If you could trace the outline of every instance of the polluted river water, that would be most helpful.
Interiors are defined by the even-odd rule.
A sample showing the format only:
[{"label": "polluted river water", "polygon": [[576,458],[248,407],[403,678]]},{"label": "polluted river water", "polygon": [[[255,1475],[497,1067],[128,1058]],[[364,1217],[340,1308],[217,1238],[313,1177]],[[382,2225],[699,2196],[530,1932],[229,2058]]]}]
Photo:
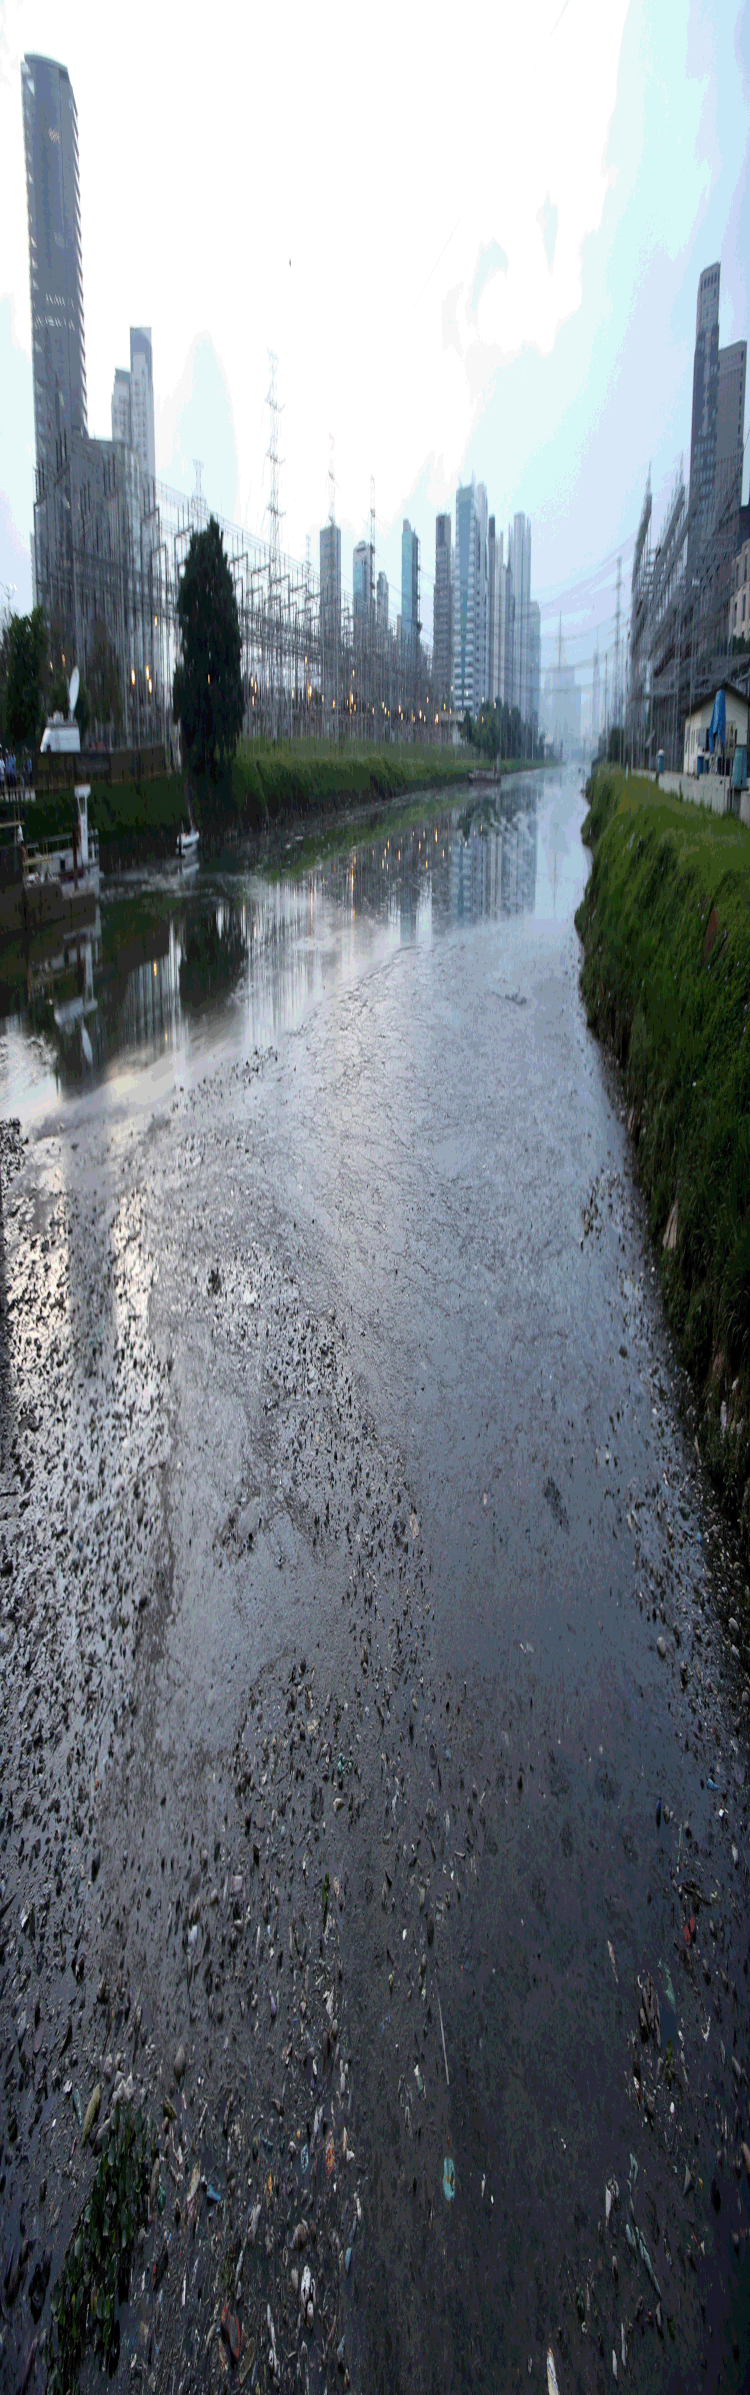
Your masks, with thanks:
[{"label": "polluted river water", "polygon": [[[106,890],[85,951],[28,965],[0,1020],[0,1102],[3,1106],[0,1973],[5,2061],[0,2099],[4,2382],[43,2385],[51,2297],[118,2093],[144,2105],[159,2141],[121,2329],[119,2374],[158,2387],[544,2388],[742,2386],[748,2374],[750,2176],[747,1877],[747,1687],[734,1611],[741,1567],[703,1476],[690,1407],[667,1333],[617,1085],[585,1025],[574,914],[587,872],[579,776],[547,775],[378,818],[232,871],[154,872]],[[90,2142],[80,2124],[98,2090]]]}]

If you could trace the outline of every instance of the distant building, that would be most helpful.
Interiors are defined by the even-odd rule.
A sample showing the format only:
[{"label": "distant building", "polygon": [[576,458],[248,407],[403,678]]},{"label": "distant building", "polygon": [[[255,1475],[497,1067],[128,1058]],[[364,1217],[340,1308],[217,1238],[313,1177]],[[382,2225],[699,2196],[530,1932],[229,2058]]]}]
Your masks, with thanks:
[{"label": "distant building", "polygon": [[487,695],[491,705],[505,699],[505,613],[506,579],[503,556],[503,534],[496,531],[496,519],[492,515],[489,519],[488,547],[489,624],[488,629],[488,672]]},{"label": "distant building", "polygon": [[353,554],[353,610],[355,622],[362,621],[369,616],[372,598],[372,556],[370,545],[363,541],[356,545]]},{"label": "distant building", "polygon": [[376,610],[378,629],[387,633],[389,626],[389,584],[385,572],[381,570],[378,575],[377,584]]},{"label": "distant building", "polygon": [[478,484],[476,493],[479,540],[479,654],[478,703],[480,707],[489,697],[489,574],[488,565],[489,521],[487,492],[484,484]]},{"label": "distant building", "polygon": [[319,541],[320,603],[321,635],[324,673],[328,669],[330,658],[340,639],[341,611],[341,532],[339,526],[330,522],[320,530]]},{"label": "distant building", "polygon": [[523,513],[517,513],[508,536],[509,560],[512,566],[514,613],[512,659],[512,704],[519,708],[523,722],[530,721],[529,666],[529,615],[531,568],[531,523]]},{"label": "distant building", "polygon": [[131,432],[132,445],[141,462],[144,474],[152,481],[155,476],[155,435],[152,340],[150,327],[130,328]]},{"label": "distant building", "polygon": [[405,518],[402,533],[402,557],[401,602],[402,638],[404,645],[416,649],[421,631],[419,585],[419,539],[409,522]]},{"label": "distant building", "polygon": [[75,101],[66,66],[32,53],[24,58],[21,71],[28,214],[33,375],[37,486],[56,470],[67,433],[86,434],[87,414],[77,117]]},{"label": "distant building", "polygon": [[[528,722],[532,727],[535,735],[539,728],[541,695],[540,685],[541,673],[541,621],[539,604],[530,600],[528,614]],[[580,702],[579,698],[579,730],[580,734]]]},{"label": "distant building", "polygon": [[473,477],[471,483],[458,489],[456,497],[455,543],[453,575],[453,675],[454,707],[459,714],[479,712],[487,689],[488,670],[487,651],[489,625],[487,563],[486,492],[478,490]]},{"label": "distant building", "polygon": [[688,571],[698,562],[707,544],[713,523],[718,427],[720,262],[701,272],[698,290],[694,360],[690,466]]},{"label": "distant building", "polygon": [[437,514],[436,526],[435,581],[433,611],[433,679],[436,698],[440,708],[449,710],[452,704],[453,592],[452,528],[450,513]]},{"label": "distant building", "polygon": [[152,346],[150,328],[130,328],[131,367],[129,372],[119,368],[115,370],[111,407],[112,440],[132,448],[139,459],[145,480],[153,481],[155,477],[155,435]]},{"label": "distant building", "polygon": [[115,370],[111,406],[111,427],[112,441],[127,447],[131,447],[131,420],[130,405],[131,389],[129,371],[119,368]]},{"label": "distant building", "polygon": [[514,594],[512,564],[509,555],[504,572],[504,655],[503,678],[503,700],[511,710],[514,704],[513,691],[513,665],[515,634],[515,598]]}]

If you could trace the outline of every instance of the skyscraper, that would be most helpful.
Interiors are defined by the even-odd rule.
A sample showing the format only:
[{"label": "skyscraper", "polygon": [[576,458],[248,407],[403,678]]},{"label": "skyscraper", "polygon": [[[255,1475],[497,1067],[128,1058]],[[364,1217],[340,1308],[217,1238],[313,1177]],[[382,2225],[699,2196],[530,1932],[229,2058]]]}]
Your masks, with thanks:
[{"label": "skyscraper", "polygon": [[131,446],[131,423],[130,400],[131,396],[130,375],[127,370],[115,368],[111,406],[111,430],[113,442],[129,447]]},{"label": "skyscraper", "polygon": [[77,115],[69,74],[63,65],[37,55],[26,56],[21,69],[28,212],[36,466],[38,479],[55,472],[57,445],[68,432],[86,433],[87,419]]},{"label": "skyscraper", "polygon": [[341,596],[341,530],[335,523],[330,522],[320,530],[319,541],[320,595],[321,636],[325,671],[330,670],[331,655],[340,638]]},{"label": "skyscraper", "polygon": [[416,648],[421,630],[419,598],[419,539],[409,522],[405,518],[402,533],[402,580],[401,603],[402,639],[405,647]]},{"label": "skyscraper", "polygon": [[513,666],[515,631],[515,601],[513,585],[513,575],[511,558],[509,554],[504,573],[504,674],[503,695],[504,701],[511,709],[515,703],[513,693]]},{"label": "skyscraper", "polygon": [[387,632],[389,627],[389,584],[385,572],[381,570],[378,574],[377,583],[376,615],[379,630]]},{"label": "skyscraper", "polygon": [[372,596],[372,566],[371,549],[367,542],[362,541],[355,546],[353,554],[353,611],[355,623],[368,618]]},{"label": "skyscraper", "polygon": [[701,273],[698,290],[694,363],[690,471],[688,572],[699,560],[708,540],[713,521],[718,425],[720,263],[716,263]]},{"label": "skyscraper", "polygon": [[130,371],[115,369],[111,407],[112,439],[132,448],[139,459],[145,479],[153,481],[155,474],[155,439],[152,347],[150,328],[130,328]]},{"label": "skyscraper", "polygon": [[541,695],[541,620],[539,603],[530,600],[528,614],[528,719],[535,736],[539,728]]},{"label": "skyscraper", "polygon": [[472,715],[478,712],[487,693],[489,622],[487,549],[488,535],[486,491],[473,481],[457,490],[454,564],[453,633],[453,671],[454,707],[462,716],[467,708]]},{"label": "skyscraper", "polygon": [[453,592],[452,528],[450,514],[442,513],[436,517],[436,540],[433,630],[433,677],[437,702],[442,709],[452,706]]},{"label": "skyscraper", "polygon": [[516,513],[508,538],[509,559],[512,564],[514,608],[512,687],[511,704],[517,706],[524,722],[530,721],[528,658],[531,548],[531,523],[523,513]]},{"label": "skyscraper", "polygon": [[150,327],[130,328],[131,441],[133,447],[140,459],[144,473],[152,481],[155,476],[155,441],[152,343]]},{"label": "skyscraper", "polygon": [[480,706],[487,699],[489,692],[489,591],[488,546],[489,524],[487,492],[485,484],[478,484],[476,493],[479,541],[479,644],[478,667],[478,702]]},{"label": "skyscraper", "polygon": [[491,705],[505,698],[505,603],[506,581],[503,556],[503,533],[496,533],[496,519],[492,515],[489,520],[488,548],[489,620],[488,655],[488,678],[487,695]]}]

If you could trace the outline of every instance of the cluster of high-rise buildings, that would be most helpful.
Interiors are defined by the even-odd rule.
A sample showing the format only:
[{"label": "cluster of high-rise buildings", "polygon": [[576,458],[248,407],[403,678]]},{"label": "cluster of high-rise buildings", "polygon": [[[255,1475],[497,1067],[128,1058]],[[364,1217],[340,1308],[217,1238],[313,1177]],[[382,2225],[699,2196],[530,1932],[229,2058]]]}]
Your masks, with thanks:
[{"label": "cluster of high-rise buildings", "polygon": [[[156,481],[152,336],[149,327],[131,327],[129,365],[114,369],[109,437],[96,439],[88,430],[77,111],[67,67],[31,54],[22,61],[22,100],[27,185],[36,463],[32,572],[35,599],[43,606],[53,647],[69,668],[78,664],[99,735],[139,745],[169,737],[179,582],[190,532],[207,518],[201,492],[188,501]],[[353,548],[351,605],[342,595],[341,532],[333,519],[321,530],[319,588],[309,570],[280,555],[277,532],[267,546],[240,527],[222,526],[240,612],[247,729],[337,731],[342,722],[371,737],[443,727],[501,701],[536,731],[540,712],[540,612],[531,598],[531,525],[518,513],[504,541],[483,486],[472,479],[456,492],[455,513],[437,515],[432,653],[423,638],[421,543],[415,527],[405,519],[401,539],[400,609],[391,623],[388,577],[375,569],[374,533]]]},{"label": "cluster of high-rise buildings", "polygon": [[448,513],[437,517],[434,610],[433,681],[441,704],[461,716],[501,702],[518,711],[524,723],[538,727],[540,708],[540,609],[531,597],[531,521],[518,512],[507,532],[507,549],[495,516],[489,513],[486,487],[473,479],[456,491],[454,535]]},{"label": "cluster of high-rise buildings", "polygon": [[[527,516],[517,513],[505,539],[489,511],[486,488],[473,479],[456,491],[455,526],[449,511],[436,517],[432,657],[424,660],[430,683],[431,703],[441,717],[475,715],[499,701],[518,711],[524,724],[539,727],[541,626],[539,605],[531,599],[531,526]],[[420,653],[422,629],[421,598],[421,542],[409,520],[404,519],[401,544],[401,606],[391,633],[402,661],[415,663]],[[375,582],[373,542],[363,540],[354,547],[352,571],[354,633],[372,624],[380,634],[389,632],[389,585],[382,571]],[[342,632],[341,530],[332,520],[320,531],[320,607],[324,647],[330,651]]]},{"label": "cluster of high-rise buildings", "polygon": [[34,595],[44,607],[52,641],[68,664],[79,661],[96,697],[98,680],[109,711],[119,691],[118,719],[133,717],[132,732],[145,738],[162,728],[162,693],[158,691],[158,579],[159,526],[155,487],[154,385],[150,327],[130,328],[130,369],[114,371],[110,439],[93,438],[88,432],[77,113],[67,67],[46,57],[27,55],[21,69],[28,219],[36,466],[32,570]]},{"label": "cluster of high-rise buildings", "polygon": [[682,764],[684,719],[693,703],[725,676],[735,637],[742,639],[742,559],[750,533],[750,508],[742,506],[747,355],[746,340],[720,346],[720,265],[717,261],[702,271],[698,285],[693,375],[689,487],[680,466],[656,545],[651,540],[652,500],[649,472],[632,567],[627,710],[627,740],[636,762],[652,762],[661,749],[668,767]]}]

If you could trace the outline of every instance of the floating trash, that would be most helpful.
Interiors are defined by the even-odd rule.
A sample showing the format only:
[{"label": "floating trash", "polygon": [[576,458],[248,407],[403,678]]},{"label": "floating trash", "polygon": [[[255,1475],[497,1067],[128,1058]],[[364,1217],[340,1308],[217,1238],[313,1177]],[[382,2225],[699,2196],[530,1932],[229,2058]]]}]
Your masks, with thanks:
[{"label": "floating trash", "polygon": [[547,2352],[547,2377],[548,2395],[559,2395],[559,2390],[553,2354],[550,2346]]},{"label": "floating trash", "polygon": [[453,2201],[455,2196],[455,2165],[451,2158],[447,2157],[444,2159],[443,2178],[443,2191],[446,2201]]},{"label": "floating trash", "polygon": [[306,2142],[302,2147],[300,2156],[301,2172],[304,2177],[307,2173],[309,2164],[309,2152],[308,2145]]}]

